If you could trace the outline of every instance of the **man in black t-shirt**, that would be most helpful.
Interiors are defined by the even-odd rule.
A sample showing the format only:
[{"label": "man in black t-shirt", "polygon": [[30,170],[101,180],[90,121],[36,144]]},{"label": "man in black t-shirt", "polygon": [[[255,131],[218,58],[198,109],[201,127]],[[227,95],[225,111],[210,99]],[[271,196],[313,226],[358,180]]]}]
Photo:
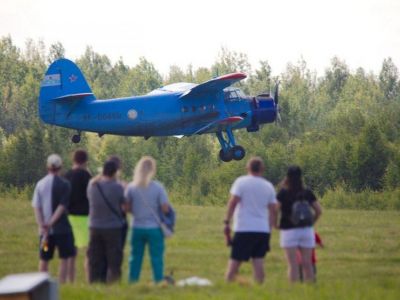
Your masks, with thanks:
[{"label": "man in black t-shirt", "polygon": [[[87,247],[89,238],[88,225],[89,205],[87,195],[87,187],[92,175],[87,170],[88,155],[86,151],[82,150],[78,150],[74,152],[73,159],[73,167],[65,174],[65,178],[70,182],[71,186],[71,194],[70,194],[68,210],[69,214],[69,220],[72,226],[75,242],[75,248],[83,248]],[[75,271],[75,259],[71,258],[69,261],[69,265],[71,270]],[[85,259],[84,268],[87,274],[87,262]],[[74,276],[75,272],[73,272]]]}]

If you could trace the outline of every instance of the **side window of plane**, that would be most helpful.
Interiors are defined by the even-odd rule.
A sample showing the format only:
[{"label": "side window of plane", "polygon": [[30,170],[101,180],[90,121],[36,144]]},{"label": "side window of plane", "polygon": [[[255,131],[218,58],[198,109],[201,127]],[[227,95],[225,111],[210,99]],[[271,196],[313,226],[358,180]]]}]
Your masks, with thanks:
[{"label": "side window of plane", "polygon": [[183,106],[185,107],[182,107],[182,112],[185,113],[189,111],[189,108],[187,106]]},{"label": "side window of plane", "polygon": [[238,89],[236,92],[239,98],[246,98],[246,96],[242,90]]},{"label": "side window of plane", "polygon": [[235,101],[239,99],[238,95],[237,95],[236,91],[226,91],[224,95],[225,101]]},{"label": "side window of plane", "polygon": [[192,106],[192,112],[195,112],[196,110],[196,106]]},{"label": "side window of plane", "polygon": [[239,97],[238,96],[236,92],[237,91],[231,91],[230,94],[230,99],[231,101],[235,101],[238,100]]},{"label": "side window of plane", "polygon": [[227,93],[225,90],[224,95],[224,99],[225,101],[229,101],[230,94],[229,90]]}]

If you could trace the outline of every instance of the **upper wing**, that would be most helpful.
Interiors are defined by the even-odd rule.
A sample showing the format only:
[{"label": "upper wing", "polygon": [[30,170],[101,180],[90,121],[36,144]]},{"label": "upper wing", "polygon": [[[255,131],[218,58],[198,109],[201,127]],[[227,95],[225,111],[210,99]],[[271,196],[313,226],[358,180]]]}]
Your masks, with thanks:
[{"label": "upper wing", "polygon": [[195,132],[194,134],[202,134],[207,132],[220,131],[224,130],[229,126],[232,124],[243,121],[244,119],[243,117],[239,116],[233,116],[226,118],[217,120],[210,123]]},{"label": "upper wing", "polygon": [[196,86],[188,90],[180,96],[180,98],[184,98],[189,96],[200,95],[206,93],[210,93],[219,91],[247,77],[244,73],[232,73],[215,78],[203,83]]}]

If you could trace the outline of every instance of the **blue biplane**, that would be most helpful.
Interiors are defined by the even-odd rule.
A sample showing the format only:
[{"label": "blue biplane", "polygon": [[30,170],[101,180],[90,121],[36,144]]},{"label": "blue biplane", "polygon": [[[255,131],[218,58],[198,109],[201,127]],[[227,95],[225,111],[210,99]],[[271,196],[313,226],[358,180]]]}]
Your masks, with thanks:
[{"label": "blue biplane", "polygon": [[215,133],[221,145],[219,156],[222,161],[240,160],[246,155],[243,147],[237,145],[232,130],[246,127],[248,132],[258,131],[260,124],[274,122],[278,114],[278,85],[273,97],[268,94],[263,94],[256,97],[246,97],[239,88],[230,86],[247,77],[242,73],[235,73],[221,76],[200,84],[186,83],[175,83],[157,89],[145,95],[123,98],[99,100],[93,94],[81,71],[72,61],[65,59],[58,59],[50,65],[41,84],[39,100],[39,111],[40,117],[45,123],[78,130],[72,138],[72,142],[79,143],[81,131],[95,132],[100,135],[109,134],[128,136],[141,136],[147,139],[154,136],[188,136],[209,133]]}]

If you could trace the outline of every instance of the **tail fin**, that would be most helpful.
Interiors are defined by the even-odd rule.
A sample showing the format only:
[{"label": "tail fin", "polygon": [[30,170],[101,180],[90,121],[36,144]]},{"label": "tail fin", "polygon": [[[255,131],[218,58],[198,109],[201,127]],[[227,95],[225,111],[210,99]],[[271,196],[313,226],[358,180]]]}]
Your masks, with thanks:
[{"label": "tail fin", "polygon": [[96,100],[80,69],[71,61],[67,59],[58,59],[52,63],[48,69],[42,82],[41,83],[39,101],[39,114],[43,121],[47,123],[53,123],[56,106],[55,103],[59,100],[75,100],[80,99],[86,101]]}]

